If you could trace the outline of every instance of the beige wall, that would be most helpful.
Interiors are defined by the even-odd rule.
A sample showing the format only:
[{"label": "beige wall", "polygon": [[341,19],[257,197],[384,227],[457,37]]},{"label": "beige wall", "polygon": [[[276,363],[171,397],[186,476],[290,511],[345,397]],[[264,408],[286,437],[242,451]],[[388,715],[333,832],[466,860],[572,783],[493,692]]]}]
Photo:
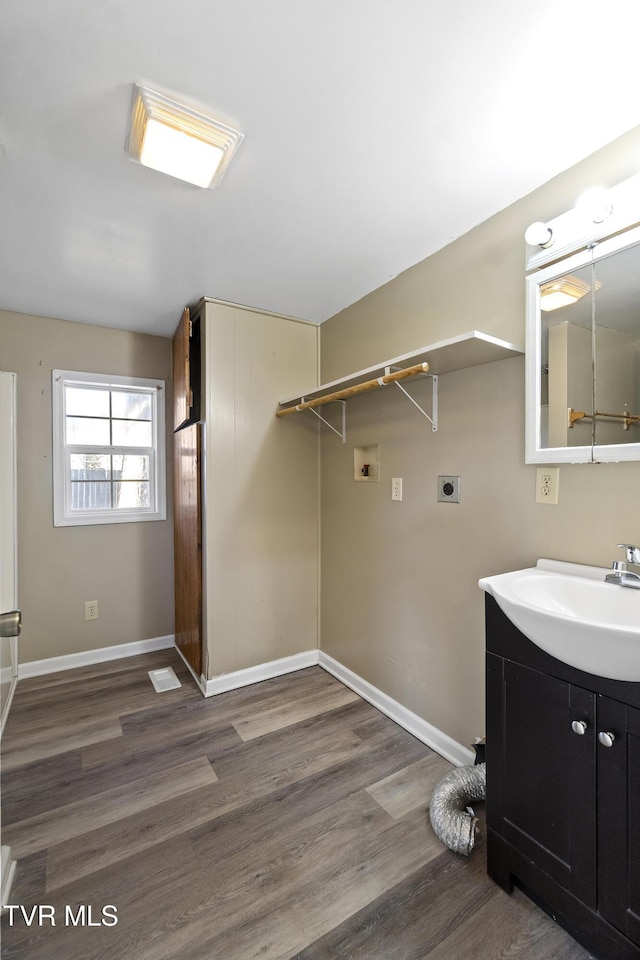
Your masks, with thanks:
[{"label": "beige wall", "polygon": [[275,418],[278,402],[318,382],[318,331],[316,326],[220,303],[206,303],[205,351],[206,361],[206,522],[205,531],[207,679],[318,647],[318,430],[313,417]]},{"label": "beige wall", "polygon": [[640,171],[640,126],[612,144],[508,208],[437,253],[411,268],[329,320],[322,325],[322,382],[326,382],[427,344],[475,329],[524,345],[524,285],[525,249],[523,234],[528,224],[535,220],[549,220],[570,208],[581,193],[593,185],[612,186]]},{"label": "beige wall", "polygon": [[[564,465],[560,468],[560,504],[535,504],[535,467],[524,465],[524,361],[515,358],[443,375],[440,379],[440,424],[436,434],[399,391],[390,388],[348,401],[347,445],[328,433],[322,439],[322,649],[464,745],[484,734],[484,642],[483,595],[476,585],[479,577],[533,564],[542,556],[607,565],[618,555],[617,542],[640,542],[640,463]],[[596,183],[612,185],[637,172],[640,162],[640,127],[328,321],[322,327],[322,381],[327,381],[434,341],[475,329],[524,344],[524,229],[532,220],[552,218],[570,207],[582,190]],[[381,483],[359,484],[353,481],[353,446],[380,443]],[[437,476],[460,474],[462,498],[460,505],[436,503]],[[391,477],[403,477],[403,502],[390,501]],[[428,404],[428,381],[415,382],[408,388]]]},{"label": "beige wall", "polygon": [[[528,565],[542,555],[607,565],[616,554],[616,542],[640,540],[640,463],[562,466],[558,507],[535,504],[535,468],[523,464],[523,360],[515,358],[440,377],[440,427],[436,435],[398,390],[390,389],[349,401],[347,445],[322,432],[322,647],[328,653],[463,744],[483,733],[483,598],[476,584],[480,576]],[[317,331],[309,325],[216,303],[207,304],[207,356],[213,389],[207,398],[206,592],[208,678],[296,653],[317,645],[318,483],[317,422],[310,416],[275,419],[276,402],[317,382]],[[22,662],[173,633],[172,521],[53,529],[51,477],[51,368],[62,368],[170,379],[170,340],[6,312],[0,314],[0,366],[18,373],[19,580],[24,622]],[[328,321],[322,327],[322,380],[326,381],[425,344],[474,329],[524,343],[524,229],[530,221],[559,215],[593,182],[614,184],[636,172],[640,161],[640,128],[503,212]],[[353,446],[375,444],[381,447],[381,483],[353,483]],[[462,504],[436,504],[436,477],[449,473],[462,476]],[[85,624],[83,602],[98,598],[101,620]],[[395,475],[404,478],[404,501],[390,501],[390,481]],[[427,402],[427,380],[408,388]]]},{"label": "beige wall", "polygon": [[[171,341],[164,338],[2,311],[0,315],[0,367],[17,373],[18,475],[18,556],[19,600],[23,613],[23,631],[20,641],[20,663],[173,634],[173,537],[171,515],[171,469],[168,470],[168,519],[164,521],[64,527],[53,528],[52,490],[51,371],[56,368],[164,379],[171,386]],[[100,620],[84,622],[84,600],[99,600]]]}]

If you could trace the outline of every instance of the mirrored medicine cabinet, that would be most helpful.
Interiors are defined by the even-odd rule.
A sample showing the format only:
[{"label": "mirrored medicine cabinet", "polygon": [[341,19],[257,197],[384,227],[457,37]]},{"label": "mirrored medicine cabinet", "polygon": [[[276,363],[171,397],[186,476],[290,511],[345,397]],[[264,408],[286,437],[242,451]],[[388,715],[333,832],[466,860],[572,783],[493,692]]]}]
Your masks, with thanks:
[{"label": "mirrored medicine cabinet", "polygon": [[599,240],[589,241],[582,249],[533,272],[527,279],[526,407],[526,463],[600,462],[640,459],[640,227],[635,226]]}]

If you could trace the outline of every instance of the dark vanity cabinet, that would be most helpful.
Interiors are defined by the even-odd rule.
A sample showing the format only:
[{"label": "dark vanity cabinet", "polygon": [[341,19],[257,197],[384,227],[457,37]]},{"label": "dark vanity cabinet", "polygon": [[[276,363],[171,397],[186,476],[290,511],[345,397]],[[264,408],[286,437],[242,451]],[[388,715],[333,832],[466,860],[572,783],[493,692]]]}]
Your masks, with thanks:
[{"label": "dark vanity cabinet", "polygon": [[509,893],[515,881],[579,941],[602,960],[640,960],[640,684],[599,678],[562,663],[530,642],[507,618],[491,595],[486,596],[487,676],[487,795],[486,800],[488,873]]}]

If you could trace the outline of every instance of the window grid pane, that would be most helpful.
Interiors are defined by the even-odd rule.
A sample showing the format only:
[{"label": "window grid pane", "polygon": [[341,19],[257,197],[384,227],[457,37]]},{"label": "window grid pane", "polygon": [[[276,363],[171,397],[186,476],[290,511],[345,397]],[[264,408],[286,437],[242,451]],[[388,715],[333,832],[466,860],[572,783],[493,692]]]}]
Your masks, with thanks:
[{"label": "window grid pane", "polygon": [[152,417],[152,397],[148,394],[117,391],[111,391],[112,416],[118,419],[141,420],[151,421]]},{"label": "window grid pane", "polygon": [[65,390],[66,444],[84,444],[108,446],[153,446],[153,399],[152,394],[128,391],[85,389],[66,385]]},{"label": "window grid pane", "polygon": [[150,447],[152,440],[152,425],[150,421],[145,421],[112,419],[112,440],[114,446]]},{"label": "window grid pane", "polygon": [[124,481],[113,483],[113,506],[118,509],[147,509],[151,506],[150,499],[150,486],[148,482],[142,481]]},{"label": "window grid pane", "polygon": [[113,479],[120,479],[124,481],[143,480],[150,480],[150,463],[151,457],[147,454],[118,454],[113,456],[112,461],[112,473]]},{"label": "window grid pane", "polygon": [[86,417],[66,416],[66,432],[67,444],[76,444],[109,446],[111,442],[110,419],[102,419]]},{"label": "window grid pane", "polygon": [[152,487],[150,483],[153,457],[148,453],[119,453],[110,455],[91,453],[71,453],[69,459],[69,472],[71,484],[71,509],[81,511],[89,510],[124,509],[149,510],[152,505]]},{"label": "window grid pane", "polygon": [[107,479],[111,479],[112,460],[110,455],[91,453],[71,453],[70,458],[70,475],[72,481],[86,481]]},{"label": "window grid pane", "polygon": [[[134,378],[129,379],[96,375],[95,382],[90,374],[76,374],[65,371],[54,371],[54,439],[58,439],[54,451],[54,524],[112,522],[109,517],[126,520],[162,519],[166,518],[164,478],[157,470],[164,470],[164,383]],[[114,380],[122,381],[122,387],[114,386]]]},{"label": "window grid pane", "polygon": [[98,481],[80,482],[71,481],[71,509],[81,511],[110,510],[112,506],[112,486],[111,482]]},{"label": "window grid pane", "polygon": [[66,391],[66,415],[108,417],[110,413],[110,404],[109,391],[105,389],[74,387],[67,386]]}]

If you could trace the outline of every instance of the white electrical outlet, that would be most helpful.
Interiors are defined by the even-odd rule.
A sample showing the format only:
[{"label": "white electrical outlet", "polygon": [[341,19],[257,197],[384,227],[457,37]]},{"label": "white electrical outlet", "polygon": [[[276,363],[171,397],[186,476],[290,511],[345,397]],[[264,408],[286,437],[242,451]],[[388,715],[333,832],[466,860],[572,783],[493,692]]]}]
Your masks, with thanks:
[{"label": "white electrical outlet", "polygon": [[392,484],[391,499],[395,501],[402,501],[403,497],[402,490],[402,478],[392,478]]},{"label": "white electrical outlet", "polygon": [[92,601],[86,601],[84,605],[85,611],[85,621],[96,620],[99,618],[98,601],[94,600]]},{"label": "white electrical outlet", "polygon": [[538,467],[536,470],[536,503],[558,504],[559,476],[559,467]]}]

